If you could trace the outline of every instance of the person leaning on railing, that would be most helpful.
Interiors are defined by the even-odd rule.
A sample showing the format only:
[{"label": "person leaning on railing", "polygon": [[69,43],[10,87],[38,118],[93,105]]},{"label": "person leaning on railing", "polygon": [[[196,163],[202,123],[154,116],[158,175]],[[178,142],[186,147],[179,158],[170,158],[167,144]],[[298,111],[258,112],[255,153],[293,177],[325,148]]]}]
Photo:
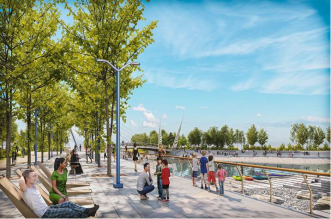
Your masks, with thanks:
[{"label": "person leaning on railing", "polygon": [[32,210],[39,218],[86,218],[92,216],[94,217],[100,205],[96,205],[92,208],[85,208],[78,205],[69,201],[60,204],[49,206],[47,205],[39,192],[36,188],[38,178],[38,174],[29,168],[28,170],[23,171],[22,176],[19,180],[19,186],[22,192],[22,196],[24,201]]}]

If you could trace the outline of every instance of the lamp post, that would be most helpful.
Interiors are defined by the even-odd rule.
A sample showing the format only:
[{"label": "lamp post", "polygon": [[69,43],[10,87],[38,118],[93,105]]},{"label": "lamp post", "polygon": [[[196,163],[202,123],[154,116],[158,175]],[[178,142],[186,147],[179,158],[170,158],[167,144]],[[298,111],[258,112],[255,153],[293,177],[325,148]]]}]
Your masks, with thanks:
[{"label": "lamp post", "polygon": [[120,71],[122,70],[129,65],[140,65],[140,63],[129,63],[125,64],[122,68],[117,68],[108,61],[106,60],[100,59],[96,59],[95,62],[107,63],[110,67],[116,71],[116,152],[117,150],[116,157],[116,181],[113,185],[114,188],[123,188],[123,184],[121,183],[120,182]]}]

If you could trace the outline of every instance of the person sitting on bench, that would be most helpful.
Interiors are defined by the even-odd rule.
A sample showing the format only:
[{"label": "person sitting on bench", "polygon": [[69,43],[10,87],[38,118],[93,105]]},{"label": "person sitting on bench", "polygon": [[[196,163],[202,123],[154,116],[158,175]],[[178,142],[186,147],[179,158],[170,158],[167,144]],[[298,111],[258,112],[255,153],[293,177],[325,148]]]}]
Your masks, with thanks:
[{"label": "person sitting on bench", "polygon": [[49,197],[53,204],[60,204],[64,202],[68,201],[67,193],[66,189],[67,175],[67,168],[66,170],[67,163],[65,159],[65,158],[60,157],[62,158],[56,158],[54,164],[54,170],[51,176],[52,186],[51,190],[49,192]]},{"label": "person sitting on bench", "polygon": [[22,192],[22,196],[24,201],[33,211],[38,217],[43,218],[84,218],[92,216],[94,217],[100,205],[95,205],[91,208],[85,208],[78,205],[69,201],[61,204],[49,206],[47,205],[39,192],[36,188],[37,181],[38,177],[37,173],[30,169],[23,171],[22,176],[19,180],[19,185]]},{"label": "person sitting on bench", "polygon": [[83,172],[81,165],[79,162],[79,158],[80,159],[78,154],[77,153],[76,149],[75,148],[72,152],[72,154],[70,163],[71,165],[75,165],[79,166],[75,168],[76,174],[82,174]]}]

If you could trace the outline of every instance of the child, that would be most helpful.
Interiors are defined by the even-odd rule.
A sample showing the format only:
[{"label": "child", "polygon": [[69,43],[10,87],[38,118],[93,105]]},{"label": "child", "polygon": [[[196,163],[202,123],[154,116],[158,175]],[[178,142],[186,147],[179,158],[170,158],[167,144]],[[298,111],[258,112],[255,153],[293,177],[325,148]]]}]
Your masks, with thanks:
[{"label": "child", "polygon": [[162,182],[163,196],[163,202],[168,202],[169,200],[169,189],[170,179],[169,181],[170,173],[170,169],[168,167],[168,162],[165,158],[163,161],[162,159],[162,166],[163,166],[161,178]]},{"label": "child", "polygon": [[219,180],[220,194],[222,196],[224,196],[224,182],[227,176],[227,171],[224,169],[222,169],[222,164],[218,164],[218,170],[216,174]]},{"label": "child", "polygon": [[216,183],[215,174],[215,170],[213,158],[213,155],[209,155],[208,157],[208,161],[210,162],[207,163],[208,175],[208,190],[210,193],[210,187],[211,181],[215,184],[216,190],[216,192],[218,192],[218,188]]},{"label": "child", "polygon": [[197,153],[193,153],[193,160],[192,175],[192,180],[193,186],[197,187],[198,185],[197,186],[196,181],[198,170],[198,168],[199,162],[197,158]]},{"label": "child", "polygon": [[162,200],[163,195],[162,186],[162,182],[161,178],[162,172],[162,165],[161,163],[162,161],[160,157],[158,157],[157,160],[156,173],[155,171],[154,175],[157,175],[157,179],[158,193],[159,195],[158,200]]},{"label": "child", "polygon": [[202,152],[203,157],[201,157],[200,161],[201,177],[201,189],[203,189],[203,181],[205,184],[205,188],[207,191],[207,165],[208,161],[206,157],[205,158],[206,152],[204,149]]}]

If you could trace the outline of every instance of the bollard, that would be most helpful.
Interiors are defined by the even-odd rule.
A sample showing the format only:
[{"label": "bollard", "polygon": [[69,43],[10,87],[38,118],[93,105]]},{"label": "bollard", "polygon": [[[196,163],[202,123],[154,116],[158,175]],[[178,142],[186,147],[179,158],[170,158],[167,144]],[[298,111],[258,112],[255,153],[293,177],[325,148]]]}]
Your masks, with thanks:
[{"label": "bollard", "polygon": [[302,174],[305,182],[306,182],[306,184],[310,193],[310,214],[313,214],[313,193],[311,189],[308,181],[306,175]]},{"label": "bollard", "polygon": [[263,169],[263,170],[267,177],[269,182],[270,188],[270,202],[272,202],[272,185],[271,178],[270,178],[268,173],[267,173],[265,169]]},{"label": "bollard", "polygon": [[[240,171],[238,166],[236,164],[236,167],[240,175],[242,180],[241,181],[242,187],[241,191],[242,189],[242,194],[244,194],[244,179],[242,174],[241,171]],[[243,168],[242,167],[242,169],[243,169]]]}]

